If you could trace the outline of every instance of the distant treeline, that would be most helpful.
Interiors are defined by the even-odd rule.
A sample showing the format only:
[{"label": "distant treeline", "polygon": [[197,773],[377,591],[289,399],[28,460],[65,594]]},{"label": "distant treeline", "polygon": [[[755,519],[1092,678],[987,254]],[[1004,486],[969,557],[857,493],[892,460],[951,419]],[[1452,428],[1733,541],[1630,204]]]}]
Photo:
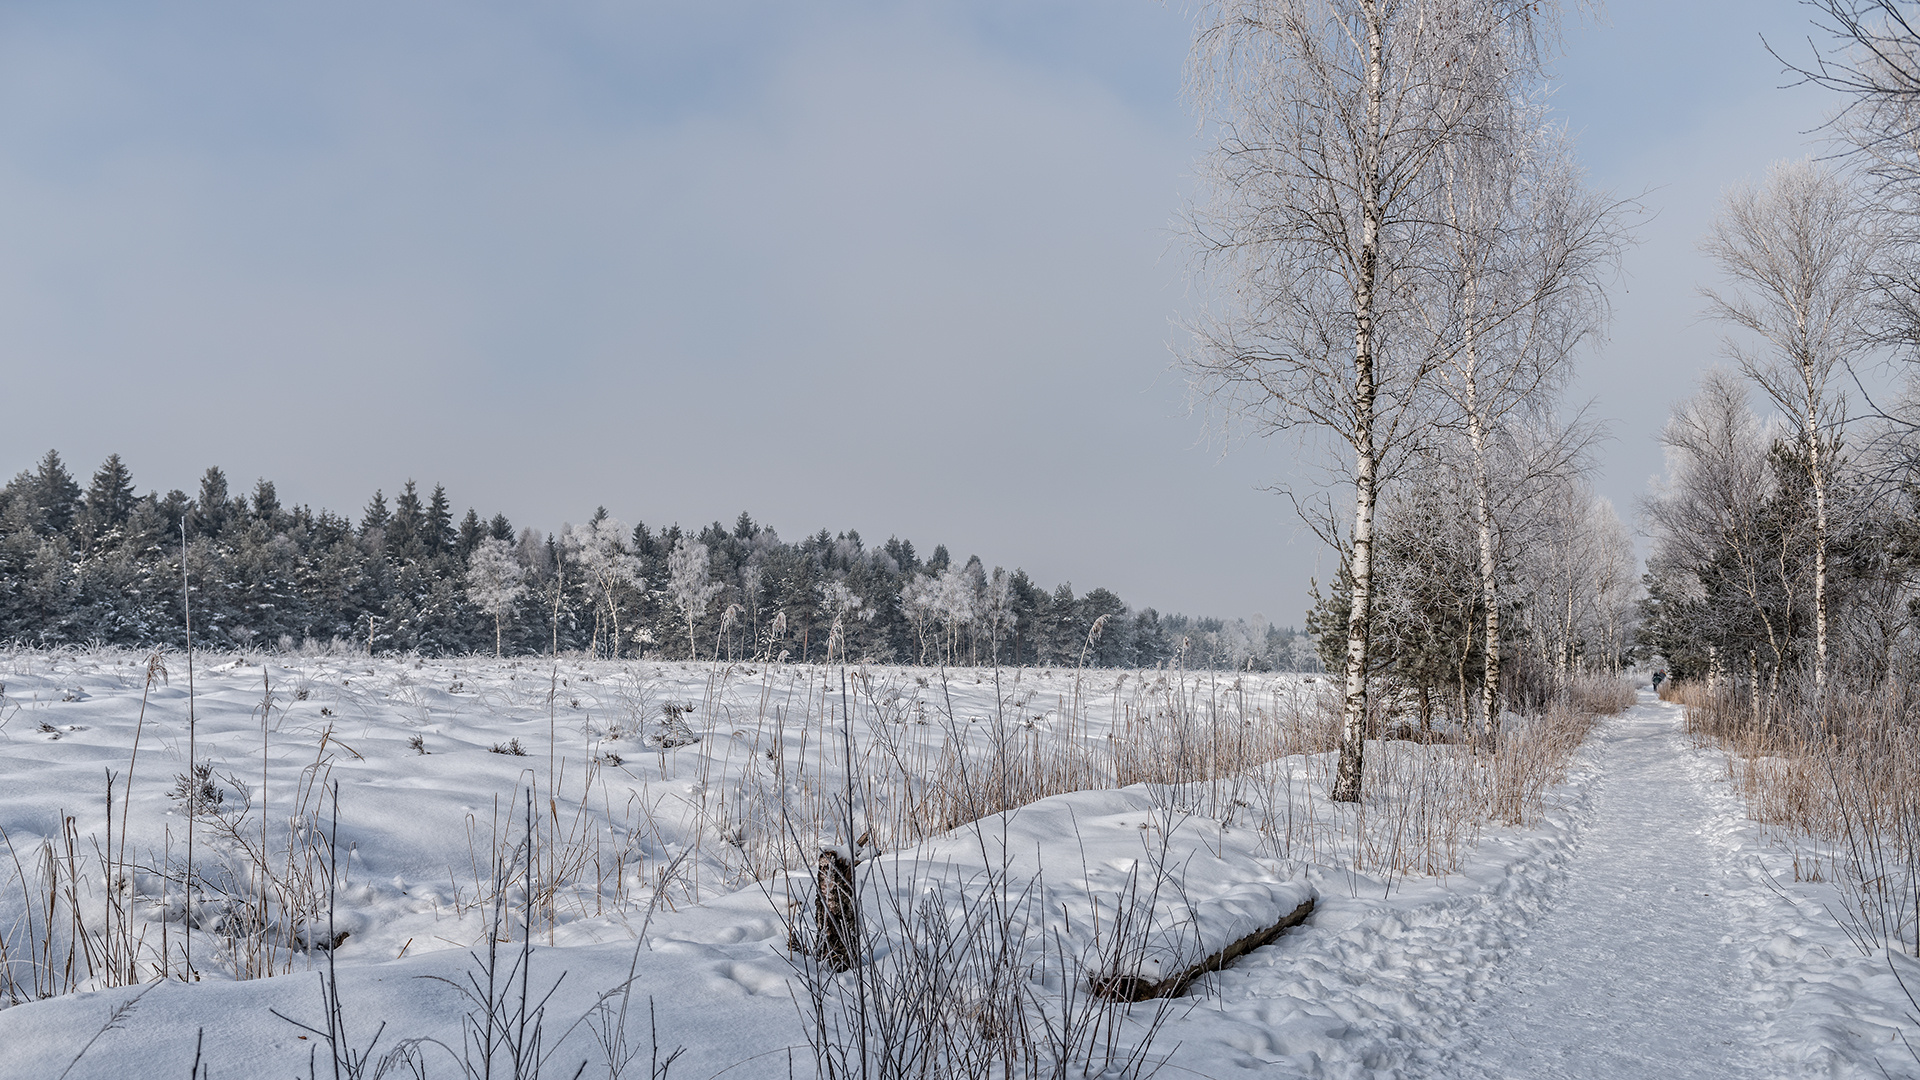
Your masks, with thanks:
[{"label": "distant treeline", "polygon": [[790,544],[743,512],[730,529],[717,522],[695,532],[622,525],[598,509],[586,523],[553,534],[515,528],[504,515],[457,514],[441,485],[423,496],[409,480],[391,501],[377,491],[358,519],[281,501],[272,482],[259,479],[250,496],[233,494],[221,469],[208,468],[196,493],[136,494],[131,472],[117,454],[105,460],[84,490],[53,450],[0,491],[0,639],[35,644],[184,645],[183,560],[196,644],[228,648],[328,646],[380,652],[537,654],[555,649],[624,657],[1058,665],[1314,670],[1319,666],[1310,640],[1290,629],[1132,609],[1110,590],[1045,589],[1020,570],[987,569],[977,556],[957,563],[942,544],[923,559],[911,542],[895,538],[869,548],[857,532],[820,532]]}]

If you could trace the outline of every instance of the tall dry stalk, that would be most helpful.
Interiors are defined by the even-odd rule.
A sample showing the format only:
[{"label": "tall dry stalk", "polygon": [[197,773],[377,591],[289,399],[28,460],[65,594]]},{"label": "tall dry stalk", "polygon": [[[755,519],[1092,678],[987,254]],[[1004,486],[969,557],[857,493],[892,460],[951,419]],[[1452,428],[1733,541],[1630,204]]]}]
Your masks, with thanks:
[{"label": "tall dry stalk", "polygon": [[[187,776],[189,785],[197,785],[197,715],[195,710],[194,661],[188,568],[188,555],[186,523],[183,517],[181,562],[183,617],[187,655],[189,732],[189,747]],[[183,924],[184,954],[183,981],[192,981],[193,888],[195,863],[194,850],[197,788],[190,787],[187,803],[186,871],[182,886],[185,906]]]}]

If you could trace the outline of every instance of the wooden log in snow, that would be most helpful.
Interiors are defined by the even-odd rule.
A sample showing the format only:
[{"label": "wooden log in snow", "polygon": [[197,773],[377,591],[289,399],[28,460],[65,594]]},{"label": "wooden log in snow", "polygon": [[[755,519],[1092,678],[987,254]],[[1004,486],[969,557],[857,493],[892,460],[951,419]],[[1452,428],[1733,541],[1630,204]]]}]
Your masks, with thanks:
[{"label": "wooden log in snow", "polygon": [[1095,995],[1111,1000],[1137,1002],[1163,997],[1181,996],[1201,976],[1222,969],[1244,955],[1277,939],[1284,931],[1305,921],[1315,908],[1315,899],[1309,898],[1276,923],[1248,934],[1190,966],[1167,977],[1155,980],[1137,974],[1100,976],[1091,981]]}]

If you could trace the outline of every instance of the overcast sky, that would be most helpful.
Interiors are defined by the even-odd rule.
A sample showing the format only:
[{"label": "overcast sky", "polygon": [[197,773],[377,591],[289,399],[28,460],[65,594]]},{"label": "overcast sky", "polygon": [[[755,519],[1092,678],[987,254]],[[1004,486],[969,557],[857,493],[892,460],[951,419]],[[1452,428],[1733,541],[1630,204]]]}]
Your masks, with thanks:
[{"label": "overcast sky", "polygon": [[[125,456],[141,489],[188,489],[214,463],[240,488],[270,477],[284,498],[357,514],[374,489],[444,482],[456,504],[547,530],[605,507],[630,524],[730,522],[744,508],[791,540],[824,527],[947,545],[1052,582],[1108,586],[1137,606],[1299,623],[1311,575],[1332,565],[1265,485],[1290,476],[1287,444],[1207,445],[1169,363],[1186,262],[1171,227],[1200,147],[1179,93],[1190,13],[1144,0],[707,0],[700,3],[16,3],[0,8],[0,467],[14,472],[56,447],[84,479],[110,451]],[[1813,149],[1828,100],[1812,89],[1789,90],[1759,37],[1805,54],[1806,9],[1791,0],[1616,0],[1603,22],[1570,29],[1556,98],[1596,182],[1653,209],[1615,295],[1612,341],[1584,359],[1580,393],[1615,424],[1598,487],[1627,513],[1661,463],[1654,433],[1718,350],[1694,290],[1711,273],[1693,248],[1724,186]]]}]

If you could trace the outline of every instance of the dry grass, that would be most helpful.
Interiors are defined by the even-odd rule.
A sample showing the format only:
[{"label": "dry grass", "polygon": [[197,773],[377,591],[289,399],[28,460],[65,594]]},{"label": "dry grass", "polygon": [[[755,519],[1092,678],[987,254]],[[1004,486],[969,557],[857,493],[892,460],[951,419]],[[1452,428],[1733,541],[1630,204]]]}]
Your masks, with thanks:
[{"label": "dry grass", "polygon": [[1577,713],[1596,715],[1616,715],[1633,706],[1637,699],[1637,687],[1625,678],[1583,674],[1576,676],[1567,688],[1566,707]]},{"label": "dry grass", "polygon": [[1892,947],[1920,956],[1920,705],[1904,687],[1874,696],[1833,691],[1820,706],[1796,705],[1729,686],[1712,693],[1702,684],[1690,683],[1672,687],[1662,698],[1685,705],[1688,729],[1704,745],[1715,745],[1725,751],[1728,771],[1744,798],[1749,816],[1793,854],[1796,875],[1802,880],[1832,880],[1841,887],[1846,927],[1864,950]]},{"label": "dry grass", "polygon": [[[1071,692],[1038,691],[1022,672],[713,667],[697,703],[706,731],[696,737],[681,720],[687,704],[634,665],[574,661],[557,702],[546,669],[462,699],[474,711],[556,709],[567,719],[553,722],[546,768],[529,768],[538,836],[535,858],[499,875],[510,810],[468,816],[469,862],[449,884],[453,918],[475,920],[508,892],[527,908],[515,917],[549,933],[563,920],[693,901],[812,865],[824,836],[875,851],[899,851],[992,814],[1072,791],[1149,785],[1162,805],[1229,827],[1256,829],[1271,857],[1393,877],[1455,873],[1485,827],[1537,822],[1595,717],[1630,704],[1633,689],[1615,681],[1576,684],[1560,706],[1505,722],[1498,748],[1480,753],[1440,732],[1430,739],[1369,741],[1363,803],[1330,802],[1338,707],[1325,682],[1253,680],[1165,670],[1073,681]],[[21,922],[0,925],[0,1001],[173,976],[190,978],[178,940],[189,922],[201,931],[195,961],[245,979],[310,967],[315,958],[332,854],[320,820],[331,760],[351,752],[327,731],[293,790],[268,790],[222,774],[240,799],[198,821],[215,854],[189,875],[172,848],[124,857],[126,825],[100,843],[74,832],[1,853],[0,884],[20,898]],[[334,679],[326,709],[376,719],[377,696]],[[658,762],[662,785],[607,774],[624,755]],[[267,691],[258,753],[281,759],[289,748],[264,718],[277,707]],[[317,695],[324,682],[307,676],[288,685]],[[968,679],[971,696],[957,695],[951,679]]]}]

